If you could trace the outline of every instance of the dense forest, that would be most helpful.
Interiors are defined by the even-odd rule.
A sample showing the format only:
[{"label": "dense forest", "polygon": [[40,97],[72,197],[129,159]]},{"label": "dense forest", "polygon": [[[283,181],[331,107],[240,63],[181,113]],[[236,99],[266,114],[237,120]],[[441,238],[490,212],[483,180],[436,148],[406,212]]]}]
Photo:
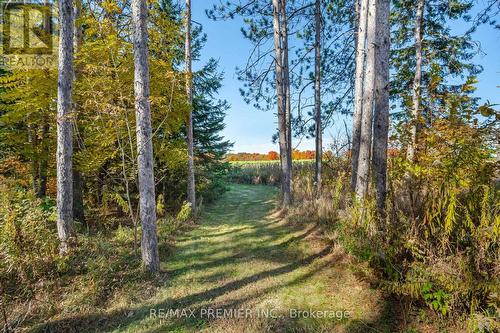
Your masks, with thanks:
[{"label": "dense forest", "polygon": [[[49,0],[18,3],[0,1],[3,39],[0,67],[0,322],[1,332],[199,332],[497,332],[500,328],[499,107],[476,92],[478,77],[488,64],[478,63],[476,55],[482,52],[476,31],[484,26],[499,34],[500,1],[444,0],[240,0],[236,1],[118,0]],[[278,151],[244,153],[231,151],[234,143],[223,136],[226,115],[233,110],[221,92],[224,74],[218,59],[203,57],[207,38],[225,38],[205,35],[203,25],[193,18],[193,6],[205,8],[205,22],[223,27],[227,20],[241,22],[241,37],[252,47],[236,71],[241,97],[255,112],[274,111],[276,130],[268,136]],[[17,39],[30,37],[42,40],[54,52],[28,47]],[[345,133],[326,145],[326,130],[335,126]],[[315,140],[314,151],[297,148],[304,138]],[[464,33],[454,34],[452,21],[467,26]],[[39,60],[52,57],[55,63],[41,66]],[[336,115],[346,116],[349,122],[335,123]],[[24,18],[24,27],[15,26],[15,17]],[[39,65],[29,66],[21,59],[33,59]],[[32,28],[26,22],[42,17]]]}]

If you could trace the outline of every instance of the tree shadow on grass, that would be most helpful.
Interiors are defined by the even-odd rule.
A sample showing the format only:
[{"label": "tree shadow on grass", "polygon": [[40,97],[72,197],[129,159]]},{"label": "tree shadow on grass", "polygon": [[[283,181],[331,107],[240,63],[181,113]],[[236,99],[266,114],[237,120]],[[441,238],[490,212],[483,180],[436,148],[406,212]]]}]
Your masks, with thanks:
[{"label": "tree shadow on grass", "polygon": [[[221,246],[217,246],[214,248],[212,239],[208,239],[211,235],[196,237],[194,242],[186,245],[180,244],[176,252],[181,254],[175,256],[175,260],[183,262],[184,258],[203,257],[208,257],[216,255],[220,253],[229,252],[236,250],[246,249],[260,251],[260,249],[268,253],[272,247],[281,248],[286,247],[292,243],[304,239],[318,229],[320,225],[316,224],[304,233],[300,235],[291,237],[287,240],[279,244],[266,247],[262,247],[261,243],[266,243],[275,242],[287,236],[291,233],[303,230],[300,226],[293,227],[289,225],[279,224],[280,220],[272,220],[268,223],[260,223],[256,221],[246,227],[241,228],[234,231],[229,231],[225,233],[234,235],[229,239],[224,241]],[[231,245],[225,245],[226,242]],[[211,248],[206,251],[207,247]],[[196,251],[191,251],[192,248]],[[183,256],[182,252],[186,253]],[[202,249],[199,251],[195,250]]]},{"label": "tree shadow on grass", "polygon": [[[289,262],[291,258],[297,260],[304,255],[301,251],[294,250],[292,251],[286,251],[286,248],[292,243],[300,241],[318,229],[318,225],[314,225],[303,233],[297,236],[293,236],[282,242],[277,244],[266,246],[257,246],[254,248],[248,248],[241,244],[225,247],[207,255],[214,255],[218,252],[227,252],[235,250],[240,250],[232,255],[200,263],[190,265],[186,265],[180,268],[166,270],[167,275],[172,276],[178,276],[193,270],[198,271],[203,271],[207,269],[234,263],[236,261],[241,261],[250,258],[258,258],[266,260],[270,260],[280,262],[284,261]],[[188,257],[196,255],[191,253]],[[276,237],[277,240],[282,237]],[[182,257],[177,259],[182,259]],[[206,256],[207,254],[202,255]]]},{"label": "tree shadow on grass", "polygon": [[101,331],[126,326],[134,322],[140,321],[148,317],[150,313],[150,309],[161,308],[188,308],[194,305],[210,301],[222,295],[242,288],[248,285],[270,277],[275,277],[289,273],[295,270],[309,265],[315,261],[328,255],[333,247],[329,245],[319,252],[303,259],[277,268],[261,272],[226,284],[206,291],[195,293],[176,299],[168,299],[162,302],[157,303],[147,307],[123,309],[107,313],[101,313],[78,316],[53,321],[45,323],[34,328],[31,332],[71,332],[94,331]]},{"label": "tree shadow on grass", "polygon": [[[335,264],[340,258],[336,255],[331,258],[322,262],[322,263],[304,273],[285,283],[276,283],[244,297],[229,301],[223,302],[212,302],[211,304],[199,306],[192,308],[196,314],[200,314],[202,309],[212,308],[223,309],[236,309],[240,308],[248,302],[250,302],[271,293],[306,282],[310,278]],[[145,332],[150,333],[156,333],[165,332],[165,330],[172,330],[177,328],[191,329],[200,328],[209,324],[214,318],[198,318],[198,320],[189,320],[181,318],[171,320],[160,327],[154,328]],[[296,330],[286,331],[289,332],[296,332]],[[272,327],[274,325],[270,324],[266,326]],[[244,326],[240,330],[245,331]]]},{"label": "tree shadow on grass", "polygon": [[[310,278],[342,261],[342,255],[335,254],[330,258],[317,263],[310,269],[285,283],[276,283],[244,297],[223,302],[214,302],[190,308],[197,314],[196,319],[172,318],[146,331],[148,333],[157,333],[182,329],[195,332],[199,330],[210,331],[212,327],[217,332],[247,332],[249,327],[252,327],[252,332],[267,332],[271,333],[284,332],[302,332],[306,333],[325,332],[364,333],[388,333],[397,332],[400,325],[400,321],[394,309],[396,301],[389,298],[383,300],[382,308],[372,320],[352,319],[345,317],[332,318],[325,322],[325,319],[295,318],[285,315],[291,309],[284,309],[284,316],[272,317],[231,318],[218,324],[216,318],[206,316],[200,316],[202,309],[213,308],[225,310],[244,309],[251,307],[250,303],[267,295],[275,293],[280,290],[307,282]],[[350,309],[317,309],[322,310],[341,311]],[[307,312],[312,309],[293,309]]]},{"label": "tree shadow on grass", "polygon": [[189,237],[182,237],[177,240],[179,241],[190,241],[210,238],[218,237],[237,233],[244,230],[249,229],[249,227],[241,227],[239,228],[238,228],[219,233],[215,233],[206,235],[196,235]]}]

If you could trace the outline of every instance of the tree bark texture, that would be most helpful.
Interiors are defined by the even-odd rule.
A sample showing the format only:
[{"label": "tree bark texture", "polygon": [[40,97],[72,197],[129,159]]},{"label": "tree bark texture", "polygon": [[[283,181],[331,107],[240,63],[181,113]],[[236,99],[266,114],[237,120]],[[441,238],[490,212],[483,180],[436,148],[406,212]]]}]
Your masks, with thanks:
[{"label": "tree bark texture", "polygon": [[376,41],[377,49],[375,67],[376,65],[376,82],[375,87],[376,91],[375,100],[373,146],[373,155],[372,160],[376,194],[376,199],[378,212],[381,217],[384,215],[387,190],[387,157],[388,141],[389,119],[389,70],[390,48],[390,25],[389,21],[390,9],[390,0],[377,0],[377,11],[376,18],[377,22],[376,31]]},{"label": "tree bark texture", "polygon": [[370,0],[368,8],[366,46],[366,65],[364,77],[363,97],[359,149],[359,153],[357,169],[356,189],[355,192],[358,199],[365,199],[368,189],[370,173],[373,118],[373,110],[375,82],[376,25],[376,0]]},{"label": "tree bark texture", "polygon": [[289,159],[288,137],[286,109],[286,91],[284,82],[285,78],[283,71],[284,67],[283,40],[283,27],[281,17],[283,1],[281,0],[272,0],[273,12],[273,36],[275,52],[275,71],[278,109],[278,129],[281,167],[282,171],[282,181],[283,207],[289,206],[291,202],[291,188],[290,175],[289,171],[291,168],[290,157]]},{"label": "tree bark texture", "polygon": [[356,46],[356,60],[355,83],[355,93],[354,102],[355,106],[353,120],[352,140],[351,161],[352,166],[351,181],[351,187],[352,191],[356,191],[356,184],[358,176],[358,163],[360,146],[361,124],[363,109],[363,90],[365,70],[365,58],[366,54],[365,50],[368,9],[369,0],[361,0],[360,9],[357,27]]},{"label": "tree bark texture", "polygon": [[149,98],[150,94],[148,52],[148,37],[147,24],[148,8],[145,0],[132,0],[132,19],[134,30],[133,34],[134,54],[134,85],[136,116],[136,133],[137,135],[139,195],[140,216],[142,229],[141,247],[142,259],[144,266],[151,272],[159,272],[159,257],[157,240],[156,215],[155,186],[153,168],[153,153],[151,119],[151,115]]},{"label": "tree bark texture", "polygon": [[57,224],[58,234],[60,241],[60,253],[63,254],[68,251],[68,242],[72,232],[73,215],[72,211],[73,207],[72,157],[73,153],[72,130],[72,98],[73,72],[73,4],[71,0],[59,0],[60,33],[58,69],[57,124],[57,153],[56,157],[57,171]]}]

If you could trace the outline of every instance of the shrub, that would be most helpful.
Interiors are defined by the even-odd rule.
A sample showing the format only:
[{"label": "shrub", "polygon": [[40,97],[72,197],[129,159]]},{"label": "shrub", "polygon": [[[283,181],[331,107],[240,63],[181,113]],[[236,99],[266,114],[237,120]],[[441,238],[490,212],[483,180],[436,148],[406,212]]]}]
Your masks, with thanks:
[{"label": "shrub", "polygon": [[58,244],[55,220],[55,208],[53,202],[37,199],[33,193],[8,181],[4,178],[0,178],[0,280],[3,296],[7,297],[7,301],[22,297],[33,293],[36,282],[40,279],[57,274],[59,261],[58,254]]},{"label": "shrub", "polygon": [[426,148],[419,151],[417,162],[411,164],[406,161],[403,151],[393,151],[389,164],[389,192],[387,200],[387,216],[381,220],[377,219],[373,197],[368,197],[365,203],[353,201],[350,190],[349,161],[346,157],[332,160],[325,166],[324,185],[320,196],[314,190],[312,172],[295,173],[294,184],[295,207],[290,210],[290,219],[316,221],[323,224],[327,234],[341,242],[348,251],[361,260],[367,260],[377,274],[379,284],[387,291],[427,307],[442,317],[468,317],[470,330],[494,331],[494,319],[498,314],[498,302],[500,262],[499,252],[500,220],[499,189],[497,180],[498,164],[495,160],[494,141],[492,128],[475,126],[473,118],[468,122],[444,118],[436,120],[432,127],[422,130],[422,145]]}]

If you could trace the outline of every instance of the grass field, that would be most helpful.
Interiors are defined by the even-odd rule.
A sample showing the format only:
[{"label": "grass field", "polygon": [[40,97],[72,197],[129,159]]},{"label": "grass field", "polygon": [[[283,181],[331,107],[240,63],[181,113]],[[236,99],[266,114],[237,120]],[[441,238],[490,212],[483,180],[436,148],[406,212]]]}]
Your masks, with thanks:
[{"label": "grass field", "polygon": [[[260,164],[264,165],[273,164],[279,164],[280,160],[270,160],[268,161],[230,161],[231,166],[232,165],[238,166],[245,165],[255,165]],[[305,164],[314,163],[315,159],[308,159],[306,160],[294,160],[293,163],[296,164]]]},{"label": "grass field", "polygon": [[[243,184],[260,184],[277,186],[281,181],[281,175],[280,160],[275,160],[273,161],[232,161],[231,165],[233,168],[230,178],[232,182]],[[293,173],[312,172],[314,167],[314,160],[293,160]]]}]

